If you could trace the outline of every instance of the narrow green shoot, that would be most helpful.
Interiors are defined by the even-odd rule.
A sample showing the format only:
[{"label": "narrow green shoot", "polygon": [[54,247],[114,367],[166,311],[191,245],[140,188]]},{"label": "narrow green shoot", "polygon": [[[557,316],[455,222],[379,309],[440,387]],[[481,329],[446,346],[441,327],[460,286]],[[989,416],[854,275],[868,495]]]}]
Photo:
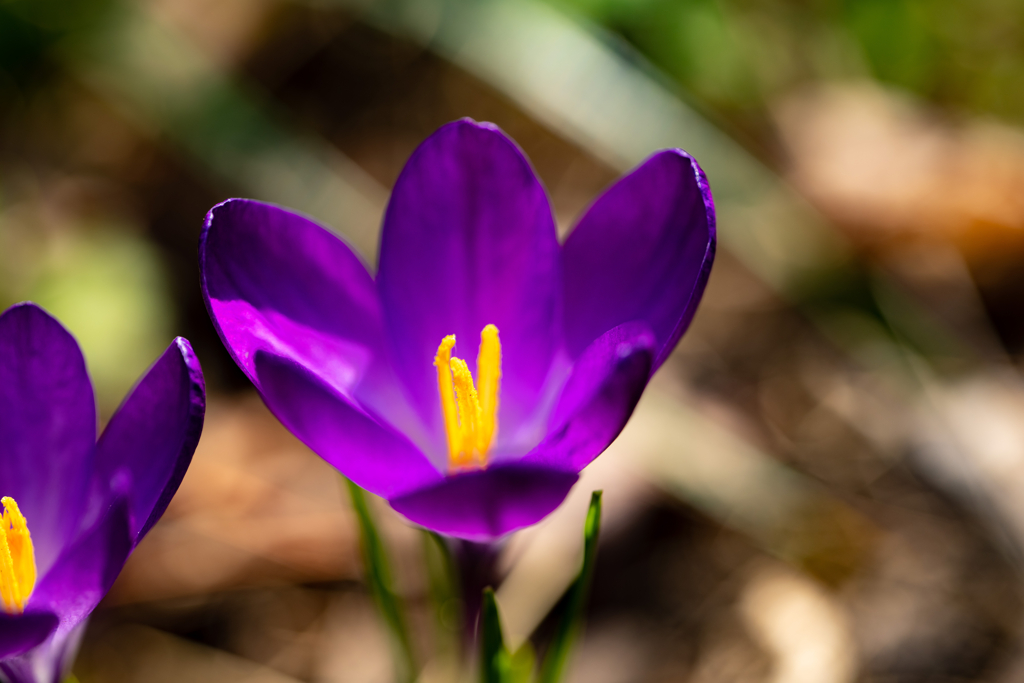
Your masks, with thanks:
[{"label": "narrow green shoot", "polygon": [[506,683],[511,662],[509,653],[504,643],[499,614],[494,592],[491,587],[486,587],[483,592],[483,598],[480,615],[479,632],[481,676],[481,683]]},{"label": "narrow green shoot", "polygon": [[399,680],[414,681],[418,671],[412,641],[401,602],[392,587],[393,583],[388,556],[367,501],[365,493],[360,487],[343,477],[360,527],[362,553],[365,567],[366,579],[379,609],[393,637],[396,655],[396,666]]},{"label": "narrow green shoot", "polygon": [[458,589],[458,574],[455,561],[448,545],[440,535],[432,531],[423,531],[424,551],[431,598],[435,615],[435,627],[439,648],[454,655],[457,648],[462,627],[462,607]]},{"label": "narrow green shoot", "polygon": [[583,564],[579,575],[569,588],[566,608],[553,639],[544,658],[537,683],[556,683],[561,680],[575,639],[581,627],[583,609],[588,595],[596,558],[601,519],[601,501],[602,491],[593,491],[584,527],[584,538],[585,542]]}]

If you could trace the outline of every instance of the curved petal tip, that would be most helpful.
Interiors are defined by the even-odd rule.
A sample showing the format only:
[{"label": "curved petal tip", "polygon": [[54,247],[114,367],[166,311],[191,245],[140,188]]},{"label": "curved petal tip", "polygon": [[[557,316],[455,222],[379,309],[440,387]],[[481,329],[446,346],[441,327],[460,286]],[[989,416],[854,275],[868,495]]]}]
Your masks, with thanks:
[{"label": "curved petal tip", "polygon": [[563,245],[563,260],[566,332],[567,345],[573,357],[577,356],[595,339],[613,327],[632,320],[643,320],[655,334],[658,344],[654,368],[660,366],[688,327],[707,283],[716,250],[716,213],[707,178],[695,160],[681,149],[659,151],[607,189],[584,214]]},{"label": "curved petal tip", "polygon": [[130,486],[130,514],[134,543],[138,542],[160,518],[184,477],[200,438],[205,416],[205,383],[199,362],[188,340],[178,336],[139,381],[115,413],[97,443],[95,476],[99,487],[126,478]]}]

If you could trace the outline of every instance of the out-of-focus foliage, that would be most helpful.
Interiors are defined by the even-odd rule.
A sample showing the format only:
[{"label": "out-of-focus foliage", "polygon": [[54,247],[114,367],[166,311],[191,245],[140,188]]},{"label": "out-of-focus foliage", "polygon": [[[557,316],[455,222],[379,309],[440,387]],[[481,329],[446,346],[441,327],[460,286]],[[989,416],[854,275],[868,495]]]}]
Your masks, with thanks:
[{"label": "out-of-focus foliage", "polygon": [[108,410],[124,396],[137,378],[159,354],[167,339],[174,336],[169,324],[172,317],[172,305],[167,291],[164,267],[151,244],[123,233],[108,232],[92,236],[68,235],[69,243],[57,246],[44,264],[43,272],[26,297],[45,307],[73,332],[88,358],[90,371],[103,407]]},{"label": "out-of-focus foliage", "polygon": [[604,26],[626,38],[642,54],[680,82],[693,101],[741,124],[756,125],[768,101],[799,84],[824,79],[870,78],[909,90],[930,101],[970,113],[993,114],[1012,121],[1024,121],[1024,6],[1014,0],[979,0],[973,3],[956,0],[550,0],[553,4]]},{"label": "out-of-focus foliage", "polygon": [[116,0],[43,0],[39,3],[28,0],[6,0],[0,4],[0,87],[5,95],[10,96],[47,82],[47,76],[54,76],[52,52],[62,40],[75,40],[102,27],[103,19]]},{"label": "out-of-focus foliage", "polygon": [[80,225],[66,223],[58,216],[39,215],[25,202],[0,211],[0,298],[5,306],[23,300],[34,300],[48,310],[73,332],[86,355],[102,412],[108,415],[173,336],[169,323],[173,315],[165,267],[153,245],[124,224]]}]

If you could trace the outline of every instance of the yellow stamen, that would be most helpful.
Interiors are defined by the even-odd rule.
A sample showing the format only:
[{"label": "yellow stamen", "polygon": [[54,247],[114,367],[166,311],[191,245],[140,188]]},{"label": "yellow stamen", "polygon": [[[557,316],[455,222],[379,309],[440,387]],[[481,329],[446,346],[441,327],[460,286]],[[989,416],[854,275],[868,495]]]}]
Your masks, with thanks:
[{"label": "yellow stamen", "polygon": [[33,545],[26,521],[14,499],[10,497],[5,497],[0,500],[5,512],[0,517],[0,600],[3,604],[4,611],[11,613],[21,613],[34,589],[36,581],[36,569]]},{"label": "yellow stamen", "polygon": [[487,324],[482,331],[477,363],[477,374],[481,411],[481,418],[477,435],[477,447],[480,453],[486,453],[497,430],[497,413],[499,402],[501,374],[501,347],[496,325]]},{"label": "yellow stamen", "polygon": [[4,611],[8,613],[20,613],[23,609],[23,605],[18,605],[17,598],[20,593],[14,571],[13,561],[7,540],[6,534],[0,531],[0,598],[3,604]]},{"label": "yellow stamen", "polygon": [[450,356],[456,340],[453,335],[445,336],[438,349],[434,362],[438,372],[438,384],[449,451],[449,469],[456,470],[486,466],[489,449],[497,430],[497,414],[500,392],[501,368],[501,350],[497,327],[488,324],[482,332],[478,360],[479,394],[465,360]]},{"label": "yellow stamen", "polygon": [[449,335],[443,339],[438,349],[435,359],[434,364],[437,369],[439,391],[449,450],[449,461],[456,461],[462,449],[461,435],[457,416],[451,368],[451,352],[456,342],[455,335]]},{"label": "yellow stamen", "polygon": [[457,461],[453,464],[457,467],[466,467],[471,465],[476,451],[477,437],[481,409],[477,392],[474,386],[472,376],[464,360],[452,357],[451,364],[459,413],[459,418],[463,448]]}]

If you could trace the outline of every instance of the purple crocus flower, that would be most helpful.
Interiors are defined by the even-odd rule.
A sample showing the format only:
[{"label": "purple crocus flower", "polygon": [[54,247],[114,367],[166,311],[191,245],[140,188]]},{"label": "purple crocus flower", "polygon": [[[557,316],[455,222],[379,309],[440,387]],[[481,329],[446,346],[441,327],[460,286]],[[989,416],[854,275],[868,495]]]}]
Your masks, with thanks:
[{"label": "purple crocus flower", "polygon": [[178,487],[191,460],[201,432],[205,408],[205,392],[201,368],[187,340],[178,337],[137,384],[118,409],[97,441],[95,397],[82,354],[74,338],[59,322],[33,303],[22,303],[7,309],[0,317],[0,485],[4,510],[0,541],[0,679],[13,683],[58,683],[68,672],[88,616],[111,586],[132,550],[161,516]]},{"label": "purple crocus flower", "polygon": [[658,152],[603,193],[585,213],[563,245],[559,244],[547,195],[521,150],[493,124],[461,120],[443,126],[416,149],[397,181],[384,217],[379,266],[376,279],[343,241],[311,219],[282,208],[250,200],[228,200],[209,211],[200,243],[202,286],[210,314],[225,345],[275,415],[309,447],[360,486],[383,497],[409,520],[453,537],[487,542],[543,518],[560,504],[586,465],[604,450],[623,428],[653,372],[662,364],[689,325],[707,282],[715,250],[715,212],[707,180],[695,160],[679,149]]}]

